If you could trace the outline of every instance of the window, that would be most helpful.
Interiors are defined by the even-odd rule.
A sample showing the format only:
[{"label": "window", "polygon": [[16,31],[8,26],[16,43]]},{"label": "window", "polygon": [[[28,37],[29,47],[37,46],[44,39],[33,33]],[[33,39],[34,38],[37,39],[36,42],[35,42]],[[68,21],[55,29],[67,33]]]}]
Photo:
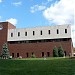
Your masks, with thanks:
[{"label": "window", "polygon": [[11,37],[13,37],[13,33],[11,33]]},{"label": "window", "polygon": [[14,57],[14,53],[12,53],[12,57]]},{"label": "window", "polygon": [[34,54],[32,51],[32,56]]},{"label": "window", "polygon": [[50,34],[50,30],[48,30],[48,34]]},{"label": "window", "polygon": [[66,51],[64,51],[64,55],[66,56]]},{"label": "window", "polygon": [[18,36],[20,36],[20,32],[18,32]]},{"label": "window", "polygon": [[29,54],[27,52],[26,54],[27,58]]},{"label": "window", "polygon": [[27,36],[27,32],[25,32],[25,36]]},{"label": "window", "polygon": [[57,34],[59,34],[59,30],[57,28]]},{"label": "window", "polygon": [[65,29],[65,33],[67,33],[67,29]]},{"label": "window", "polygon": [[44,52],[42,52],[42,57],[44,57]]},{"label": "window", "polygon": [[50,52],[47,52],[47,57],[50,57]]},{"label": "window", "polygon": [[40,32],[40,35],[42,35],[42,29]]},{"label": "window", "polygon": [[35,31],[33,31],[33,35],[35,35]]},{"label": "window", "polygon": [[17,57],[19,57],[19,53],[17,53]]}]

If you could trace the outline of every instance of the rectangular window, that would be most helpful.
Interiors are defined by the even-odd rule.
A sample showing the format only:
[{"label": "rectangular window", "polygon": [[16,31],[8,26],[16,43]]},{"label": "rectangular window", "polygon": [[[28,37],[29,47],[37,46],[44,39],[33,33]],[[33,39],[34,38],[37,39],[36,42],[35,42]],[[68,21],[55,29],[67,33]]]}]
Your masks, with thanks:
[{"label": "rectangular window", "polygon": [[18,36],[20,36],[20,32],[18,32]]},{"label": "rectangular window", "polygon": [[50,52],[47,52],[47,57],[50,57]]},{"label": "rectangular window", "polygon": [[42,35],[42,29],[40,32],[40,35]]},{"label": "rectangular window", "polygon": [[59,30],[57,28],[57,34],[59,34]]},{"label": "rectangular window", "polygon": [[17,53],[17,57],[19,57],[19,53]]},{"label": "rectangular window", "polygon": [[67,29],[65,29],[65,33],[67,33]]},{"label": "rectangular window", "polygon": [[27,36],[27,32],[25,32],[25,36]]},{"label": "rectangular window", "polygon": [[33,35],[35,35],[35,31],[33,31]]},{"label": "rectangular window", "polygon": [[48,30],[48,34],[50,34],[50,30]]},{"label": "rectangular window", "polygon": [[29,55],[27,52],[26,54],[27,58]]},{"label": "rectangular window", "polygon": [[44,52],[42,52],[42,57],[44,57]]},{"label": "rectangular window", "polygon": [[11,37],[13,37],[13,33],[11,33]]},{"label": "rectangular window", "polygon": [[14,53],[12,53],[12,57],[14,57]]},{"label": "rectangular window", "polygon": [[64,51],[64,56],[66,56],[66,51]]},{"label": "rectangular window", "polygon": [[32,52],[32,56],[34,53],[35,52]]}]

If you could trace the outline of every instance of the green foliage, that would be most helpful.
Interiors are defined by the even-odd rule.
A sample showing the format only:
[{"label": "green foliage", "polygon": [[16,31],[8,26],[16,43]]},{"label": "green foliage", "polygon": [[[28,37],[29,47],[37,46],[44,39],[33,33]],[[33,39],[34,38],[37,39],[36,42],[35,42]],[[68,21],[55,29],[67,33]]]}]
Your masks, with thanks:
[{"label": "green foliage", "polygon": [[1,57],[7,59],[5,58],[9,58],[9,52],[7,43],[6,43],[3,45]]},{"label": "green foliage", "polygon": [[64,56],[64,52],[62,46],[59,46],[58,49],[58,53],[59,57],[63,57]]},{"label": "green foliage", "polygon": [[53,57],[58,57],[58,50],[56,46],[53,48]]}]

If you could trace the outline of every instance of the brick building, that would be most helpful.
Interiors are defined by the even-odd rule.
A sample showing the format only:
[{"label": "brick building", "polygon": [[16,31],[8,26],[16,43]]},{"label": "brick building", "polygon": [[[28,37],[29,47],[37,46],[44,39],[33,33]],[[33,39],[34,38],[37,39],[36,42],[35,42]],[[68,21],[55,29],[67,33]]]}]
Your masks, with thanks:
[{"label": "brick building", "polygon": [[8,43],[8,47],[10,52],[10,55],[15,58],[20,57],[18,56],[22,56],[24,58],[31,57],[32,54],[35,54],[36,57],[44,57],[42,56],[46,55],[46,57],[52,57],[53,55],[53,50],[54,46],[60,47],[59,46],[61,45],[63,47],[65,55],[69,55],[69,54],[73,55],[73,48],[71,36],[71,26],[69,25],[65,25],[49,26],[40,27],[30,28],[16,28],[15,26],[8,22],[0,22],[0,54],[1,56],[1,52],[3,44],[7,42]]}]

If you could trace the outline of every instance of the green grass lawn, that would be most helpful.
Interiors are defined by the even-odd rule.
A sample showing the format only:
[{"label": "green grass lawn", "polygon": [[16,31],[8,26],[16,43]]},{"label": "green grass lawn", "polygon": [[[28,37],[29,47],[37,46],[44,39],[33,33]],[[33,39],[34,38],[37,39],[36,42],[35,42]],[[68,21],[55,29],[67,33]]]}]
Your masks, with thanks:
[{"label": "green grass lawn", "polygon": [[34,59],[30,58],[28,59],[19,59],[13,60],[15,59],[11,60],[1,60],[0,58],[0,75],[75,75],[75,59],[63,58],[48,58],[45,60],[42,58],[32,58]]}]

